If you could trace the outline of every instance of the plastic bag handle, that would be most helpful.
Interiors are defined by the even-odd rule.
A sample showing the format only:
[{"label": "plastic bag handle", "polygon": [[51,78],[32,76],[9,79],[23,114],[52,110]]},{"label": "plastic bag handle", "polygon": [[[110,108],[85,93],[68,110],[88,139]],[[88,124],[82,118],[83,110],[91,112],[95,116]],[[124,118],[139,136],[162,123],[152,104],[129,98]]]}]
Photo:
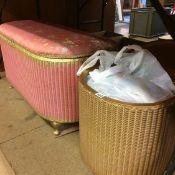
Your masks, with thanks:
[{"label": "plastic bag handle", "polygon": [[126,75],[129,71],[129,70],[121,65],[117,65],[119,66],[115,66],[111,67],[108,69],[104,71],[99,73],[100,74],[96,74],[93,70],[93,72],[89,72],[90,75],[94,82],[96,82],[105,81],[103,80],[110,76],[112,75],[116,75],[118,73],[122,73],[122,76]]},{"label": "plastic bag handle", "polygon": [[77,76],[80,76],[82,72],[91,67],[95,65],[99,59],[99,57],[98,56],[106,51],[103,50],[100,50],[98,51],[87,59],[80,67],[77,73]]},{"label": "plastic bag handle", "polygon": [[139,52],[144,50],[139,46],[137,45],[129,45],[124,47],[123,47],[118,53],[115,58],[114,62],[115,64],[121,59],[123,55],[127,50],[131,50],[131,49]]}]

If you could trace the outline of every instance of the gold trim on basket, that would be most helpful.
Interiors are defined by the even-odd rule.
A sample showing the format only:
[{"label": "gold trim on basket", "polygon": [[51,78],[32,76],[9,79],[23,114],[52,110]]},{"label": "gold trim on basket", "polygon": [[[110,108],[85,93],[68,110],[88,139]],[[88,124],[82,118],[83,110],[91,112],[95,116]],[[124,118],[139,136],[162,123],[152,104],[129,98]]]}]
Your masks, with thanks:
[{"label": "gold trim on basket", "polygon": [[44,119],[49,121],[52,122],[57,122],[61,124],[72,123],[76,123],[80,121],[78,120],[71,121],[65,120],[63,121],[59,120],[55,119],[57,120],[53,119],[53,117],[51,117],[45,116],[38,112],[32,107],[37,114]]},{"label": "gold trim on basket", "polygon": [[171,103],[174,104],[175,104],[175,96],[174,96],[170,98],[159,102],[151,103],[133,103],[125,102],[110,98],[111,97],[105,97],[105,96],[101,98],[99,98],[96,94],[97,92],[93,89],[87,85],[86,80],[86,78],[89,72],[89,70],[86,71],[85,70],[79,78],[79,80],[80,86],[84,87],[85,90],[88,91],[89,94],[91,94],[97,98],[103,101],[107,101],[108,103],[115,104],[122,106],[124,106],[126,108],[132,108],[132,109],[140,107],[138,108],[145,108],[146,111],[149,107],[149,109],[160,108],[162,104],[162,107],[165,107],[165,105],[169,106]]},{"label": "gold trim on basket", "polygon": [[25,48],[11,39],[10,39],[1,33],[0,34],[0,39],[1,39],[6,42],[12,47],[15,48],[31,58],[35,59],[36,60],[48,62],[59,63],[74,63],[81,62],[86,59],[86,58],[91,55],[81,55],[70,58],[70,57],[68,58],[58,57],[51,55],[40,55],[36,53],[33,53],[26,48]]}]

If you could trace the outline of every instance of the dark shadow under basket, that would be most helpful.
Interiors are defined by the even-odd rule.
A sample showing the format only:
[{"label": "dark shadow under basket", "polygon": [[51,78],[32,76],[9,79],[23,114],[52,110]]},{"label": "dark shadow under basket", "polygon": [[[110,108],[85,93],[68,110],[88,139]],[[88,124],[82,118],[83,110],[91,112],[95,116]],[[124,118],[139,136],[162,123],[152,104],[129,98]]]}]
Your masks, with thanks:
[{"label": "dark shadow under basket", "polygon": [[88,72],[84,72],[80,77],[79,81],[80,117],[80,143],[82,155],[84,160],[95,175],[162,175],[172,156],[175,146],[175,103],[175,99],[174,97],[170,99],[156,103],[148,104],[137,104],[125,103],[105,97],[101,98],[97,96],[95,91],[86,85],[86,79]]}]

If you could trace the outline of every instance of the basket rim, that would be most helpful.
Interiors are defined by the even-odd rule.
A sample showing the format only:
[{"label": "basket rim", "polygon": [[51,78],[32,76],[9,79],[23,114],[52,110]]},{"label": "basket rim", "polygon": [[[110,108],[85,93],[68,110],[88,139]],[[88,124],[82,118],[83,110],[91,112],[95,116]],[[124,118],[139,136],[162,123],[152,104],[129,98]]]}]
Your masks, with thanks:
[{"label": "basket rim", "polygon": [[[124,105],[136,107],[151,107],[163,105],[169,105],[171,103],[175,104],[175,95],[172,97],[158,102],[150,103],[134,103],[126,102],[118,100],[108,97],[105,96],[101,98],[100,99],[107,102],[114,103],[121,103],[119,104]],[[95,98],[100,98],[95,94],[98,93],[98,92],[93,89],[89,86],[87,84],[85,80],[85,79],[87,76],[90,70],[91,70],[93,69],[88,69],[82,73],[79,77],[79,81],[80,85],[84,87],[85,89],[89,91],[89,93],[95,96],[97,97]]]}]

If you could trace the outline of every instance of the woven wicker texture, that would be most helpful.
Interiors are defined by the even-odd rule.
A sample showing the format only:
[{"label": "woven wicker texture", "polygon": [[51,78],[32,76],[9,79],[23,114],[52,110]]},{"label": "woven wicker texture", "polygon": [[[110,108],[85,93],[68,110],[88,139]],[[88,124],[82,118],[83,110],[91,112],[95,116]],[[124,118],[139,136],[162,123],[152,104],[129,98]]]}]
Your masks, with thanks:
[{"label": "woven wicker texture", "polygon": [[35,110],[37,113],[48,120],[54,121],[62,123],[75,122],[79,120],[78,97],[78,83],[76,73],[81,64],[82,60],[69,62],[69,60],[66,62],[55,62],[40,60],[33,59],[29,56],[12,47],[6,42],[1,42],[1,46],[4,59],[4,63],[6,72],[6,77],[11,83],[20,93]]},{"label": "woven wicker texture", "polygon": [[102,98],[96,96],[94,91],[86,85],[84,80],[87,75],[86,73],[81,75],[79,83],[80,103],[80,143],[82,155],[85,161],[89,166],[95,175],[162,175],[166,167],[170,160],[175,147],[175,112],[174,107],[175,99],[173,98],[159,103],[149,104],[132,104],[124,103],[104,97]]},{"label": "woven wicker texture", "polygon": [[48,120],[63,123],[68,123],[77,122],[79,118],[78,91],[78,80],[76,73],[84,60],[98,49],[110,49],[115,48],[115,42],[98,38],[82,32],[61,27],[56,27],[30,20],[25,20],[23,21],[16,21],[3,24],[0,27],[0,41],[4,62],[6,74],[7,78],[12,84],[34,109],[41,116]]}]

